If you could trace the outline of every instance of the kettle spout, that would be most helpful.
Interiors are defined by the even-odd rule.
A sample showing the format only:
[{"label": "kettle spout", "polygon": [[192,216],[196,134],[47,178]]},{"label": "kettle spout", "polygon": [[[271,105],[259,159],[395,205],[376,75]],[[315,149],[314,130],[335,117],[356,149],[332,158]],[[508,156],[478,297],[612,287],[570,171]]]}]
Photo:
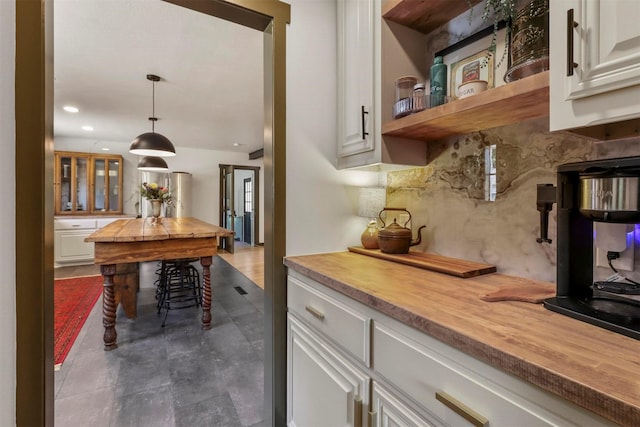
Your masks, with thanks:
[{"label": "kettle spout", "polygon": [[422,225],[418,230],[418,238],[415,240],[411,241],[410,246],[414,246],[420,244],[421,242],[421,233],[422,229],[426,227],[426,226]]}]

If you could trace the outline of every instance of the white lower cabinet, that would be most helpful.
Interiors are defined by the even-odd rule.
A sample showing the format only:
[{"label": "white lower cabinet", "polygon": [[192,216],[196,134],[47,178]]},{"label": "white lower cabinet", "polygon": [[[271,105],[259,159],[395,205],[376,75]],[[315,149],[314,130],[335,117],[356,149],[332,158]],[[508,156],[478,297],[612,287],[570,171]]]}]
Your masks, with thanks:
[{"label": "white lower cabinet", "polygon": [[94,258],[94,242],[87,243],[83,240],[96,230],[96,219],[54,219],[54,226],[55,232],[54,249],[55,261],[57,265],[77,265],[81,264],[92,263]]},{"label": "white lower cabinet", "polygon": [[56,231],[55,248],[55,261],[59,263],[65,263],[84,261],[92,261],[94,257],[94,247],[93,243],[87,243],[83,240],[96,230],[78,230],[76,231]]},{"label": "white lower cabinet", "polygon": [[83,240],[98,229],[120,218],[93,218],[56,218],[54,221],[54,260],[57,267],[89,264],[93,264],[94,260],[94,242],[86,242]]},{"label": "white lower cabinet", "polygon": [[392,319],[374,321],[372,355],[375,370],[380,376],[393,385],[443,425],[458,426],[472,425],[497,427],[556,426],[592,426],[613,425],[580,408],[493,367]]},{"label": "white lower cabinet", "polygon": [[288,426],[309,427],[343,426],[361,427],[365,413],[365,409],[368,405],[369,378],[367,374],[336,352],[330,344],[306,327],[292,315],[288,315],[288,417]]},{"label": "white lower cabinet", "polygon": [[288,339],[287,418],[289,426],[310,427],[367,426],[371,427],[430,426],[519,426],[610,426],[614,424],[503,371],[495,368],[419,331],[326,287],[314,280],[290,269],[288,280]]},{"label": "white lower cabinet", "polygon": [[427,421],[424,415],[418,414],[415,409],[405,403],[382,384],[377,381],[373,381],[370,417],[370,427],[430,427],[435,426],[436,422]]}]

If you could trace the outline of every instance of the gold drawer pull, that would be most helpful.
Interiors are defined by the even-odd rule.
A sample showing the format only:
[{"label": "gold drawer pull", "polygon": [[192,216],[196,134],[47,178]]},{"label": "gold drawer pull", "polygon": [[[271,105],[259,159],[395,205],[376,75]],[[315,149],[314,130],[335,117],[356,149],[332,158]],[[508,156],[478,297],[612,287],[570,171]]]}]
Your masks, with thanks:
[{"label": "gold drawer pull", "polygon": [[436,399],[465,419],[475,426],[478,427],[487,427],[490,421],[450,395],[444,392],[436,392],[435,395]]},{"label": "gold drawer pull", "polygon": [[377,412],[375,411],[370,411],[368,414],[369,427],[373,427],[378,425],[377,420]]},{"label": "gold drawer pull", "polygon": [[357,427],[365,427],[363,424],[362,414],[363,408],[363,402],[361,398],[357,397],[354,401],[354,426]]},{"label": "gold drawer pull", "polygon": [[306,306],[305,309],[307,311],[312,315],[318,319],[320,320],[324,320],[324,314],[318,310],[310,306]]}]

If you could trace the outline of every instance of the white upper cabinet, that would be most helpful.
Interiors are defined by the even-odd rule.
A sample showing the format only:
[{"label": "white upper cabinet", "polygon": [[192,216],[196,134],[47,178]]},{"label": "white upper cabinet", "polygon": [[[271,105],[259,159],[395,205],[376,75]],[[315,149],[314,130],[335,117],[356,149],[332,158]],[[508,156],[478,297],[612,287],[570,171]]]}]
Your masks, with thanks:
[{"label": "white upper cabinet", "polygon": [[376,26],[376,19],[380,13],[380,0],[338,0],[338,125],[339,133],[338,158],[374,150],[375,146],[375,139],[379,133],[375,128],[379,121],[376,114],[378,107],[376,103],[376,89],[379,85],[379,70],[376,66],[375,60],[380,50],[376,42],[379,37],[379,30]]},{"label": "white upper cabinet", "polygon": [[[397,72],[393,78],[405,75],[421,75],[425,71],[417,72],[415,68],[424,68],[424,43],[420,44],[425,36],[421,34],[410,42],[410,47],[404,46],[408,37],[400,36],[398,40],[395,33],[390,31],[386,22],[382,22],[381,11],[381,0],[337,0],[337,54],[338,74],[337,97],[337,136],[336,165],[337,169],[354,168],[365,168],[369,170],[383,170],[389,166],[426,166],[426,145],[421,141],[408,141],[402,138],[382,136],[381,125],[385,115],[381,108],[383,96],[381,83],[385,73],[382,63],[393,63],[393,67]],[[405,50],[419,51],[422,56],[407,57]],[[404,28],[400,32],[414,31]],[[415,49],[414,45],[420,45],[419,49]],[[392,111],[390,103],[388,115]]]},{"label": "white upper cabinet", "polygon": [[550,130],[557,130],[596,125],[632,119],[640,117],[640,26],[638,22],[640,15],[640,2],[636,0],[552,0],[550,4],[550,53],[552,66],[550,80]]}]

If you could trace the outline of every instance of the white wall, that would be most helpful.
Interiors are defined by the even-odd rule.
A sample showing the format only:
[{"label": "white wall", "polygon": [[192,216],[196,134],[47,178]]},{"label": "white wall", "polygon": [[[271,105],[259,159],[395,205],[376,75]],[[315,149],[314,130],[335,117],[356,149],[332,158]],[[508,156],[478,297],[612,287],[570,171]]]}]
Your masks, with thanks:
[{"label": "white wall", "polygon": [[336,1],[322,0],[291,0],[291,22],[287,34],[287,226],[286,255],[293,255],[346,250],[349,245],[360,245],[360,235],[368,223],[367,218],[356,217],[357,185],[378,185],[378,173],[355,171],[339,171],[335,169],[337,123],[336,118],[336,66]]},{"label": "white wall", "polygon": [[16,424],[15,410],[16,400],[16,328],[15,231],[15,95],[14,87],[15,78],[15,0],[0,1],[0,77],[0,112],[0,139],[2,146],[2,155],[0,159],[0,201],[0,269],[4,278],[0,284],[0,299],[2,306],[0,313],[0,340],[3,344],[0,353],[0,420],[1,426],[12,426]]},{"label": "white wall", "polygon": [[[229,164],[247,166],[260,167],[260,196],[262,201],[264,191],[264,175],[262,159],[254,160],[248,160],[248,154],[244,153],[188,148],[176,146],[177,156],[166,158],[170,171],[177,171],[188,172],[192,174],[192,194],[193,202],[192,213],[194,217],[219,226],[219,164]],[[137,170],[138,156],[128,153],[129,142],[98,141],[90,139],[84,139],[56,137],[54,143],[55,150],[64,151],[73,151],[97,153],[106,153],[100,149],[107,145],[111,150],[107,153],[123,155],[124,168],[123,177],[123,197],[124,213],[135,214],[135,203],[138,199],[138,192],[139,180]],[[264,227],[261,221],[259,242],[264,242]],[[261,203],[259,214],[261,219],[264,218],[263,203]]]}]

